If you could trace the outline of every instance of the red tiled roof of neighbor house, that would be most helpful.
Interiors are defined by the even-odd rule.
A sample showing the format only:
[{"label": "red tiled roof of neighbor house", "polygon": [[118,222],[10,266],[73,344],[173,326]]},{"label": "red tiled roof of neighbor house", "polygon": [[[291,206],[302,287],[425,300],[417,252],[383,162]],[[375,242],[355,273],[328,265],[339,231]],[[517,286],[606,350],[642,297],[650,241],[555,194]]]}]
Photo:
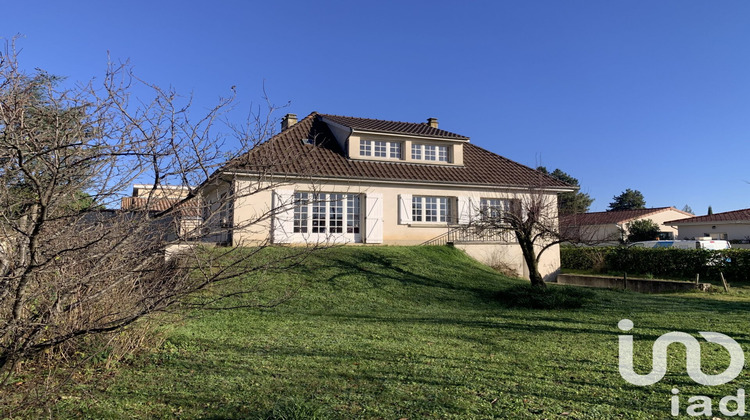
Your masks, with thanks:
[{"label": "red tiled roof of neighbor house", "polygon": [[414,135],[419,136],[460,140],[468,140],[468,137],[463,136],[433,127],[426,123],[416,123],[389,121],[383,120],[341,116],[326,114],[319,114],[320,117],[333,122],[350,128],[354,130],[398,134]]},{"label": "red tiled roof of neighbor house", "polygon": [[459,140],[468,139],[424,124],[392,122],[349,117],[338,117],[313,113],[243,155],[230,161],[222,170],[272,175],[338,178],[345,179],[443,183],[447,184],[519,187],[538,187],[572,191],[576,188],[549,176],[467,142],[463,144],[464,166],[410,163],[394,161],[349,160],[323,119],[371,129],[379,127],[380,132],[406,134],[438,136]]},{"label": "red tiled roof of neighbor house", "polygon": [[615,211],[595,212],[580,214],[565,215],[560,217],[560,224],[566,226],[588,226],[597,225],[618,224],[625,223],[630,221],[666,211],[673,210],[685,214],[687,218],[690,214],[677,209],[673,207],[660,207],[658,208],[636,209]]},{"label": "red tiled roof of neighbor house", "polygon": [[698,216],[684,219],[680,219],[667,222],[665,223],[670,224],[707,223],[722,222],[750,222],[750,209],[743,209],[727,212],[717,213],[710,215]]}]

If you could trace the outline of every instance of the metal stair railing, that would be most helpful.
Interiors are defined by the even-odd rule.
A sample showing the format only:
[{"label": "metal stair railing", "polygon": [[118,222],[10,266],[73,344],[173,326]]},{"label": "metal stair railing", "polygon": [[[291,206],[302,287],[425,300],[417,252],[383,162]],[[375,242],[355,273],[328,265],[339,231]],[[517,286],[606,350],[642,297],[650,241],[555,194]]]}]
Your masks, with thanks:
[{"label": "metal stair railing", "polygon": [[421,245],[442,245],[460,243],[515,243],[516,239],[513,231],[508,229],[484,229],[479,227],[466,225],[454,228],[445,233],[422,243]]},{"label": "metal stair railing", "polygon": [[449,243],[453,243],[452,239],[454,238],[456,230],[457,231],[463,228],[462,227],[458,227],[452,229],[447,232],[429,240],[422,243],[419,245],[445,245]]}]

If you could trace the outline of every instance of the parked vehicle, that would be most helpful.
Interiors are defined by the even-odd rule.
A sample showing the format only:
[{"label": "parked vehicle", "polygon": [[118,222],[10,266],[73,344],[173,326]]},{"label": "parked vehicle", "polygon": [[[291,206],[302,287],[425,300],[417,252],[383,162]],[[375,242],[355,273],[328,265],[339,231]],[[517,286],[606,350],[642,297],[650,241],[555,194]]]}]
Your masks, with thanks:
[{"label": "parked vehicle", "polygon": [[731,244],[725,240],[716,240],[709,238],[697,238],[694,240],[660,240],[635,242],[629,245],[629,247],[658,248],[696,249],[718,250],[729,249],[731,248]]}]

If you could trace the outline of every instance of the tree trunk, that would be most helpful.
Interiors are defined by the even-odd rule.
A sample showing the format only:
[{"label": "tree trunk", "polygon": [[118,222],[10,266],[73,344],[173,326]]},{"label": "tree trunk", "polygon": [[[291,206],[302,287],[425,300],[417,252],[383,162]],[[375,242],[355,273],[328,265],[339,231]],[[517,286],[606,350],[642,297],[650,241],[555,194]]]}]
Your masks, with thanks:
[{"label": "tree trunk", "polygon": [[523,256],[529,271],[529,278],[532,286],[543,288],[547,288],[543,278],[539,272],[538,265],[533,244],[529,236],[517,232],[517,238],[521,247]]}]

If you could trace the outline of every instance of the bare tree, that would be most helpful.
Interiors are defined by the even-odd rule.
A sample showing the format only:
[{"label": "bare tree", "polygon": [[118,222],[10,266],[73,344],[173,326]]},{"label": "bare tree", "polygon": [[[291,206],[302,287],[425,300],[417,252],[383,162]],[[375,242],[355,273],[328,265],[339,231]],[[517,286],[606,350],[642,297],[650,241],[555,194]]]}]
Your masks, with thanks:
[{"label": "bare tree", "polygon": [[529,271],[529,278],[532,285],[541,288],[547,287],[540,271],[539,266],[541,259],[545,252],[563,243],[578,244],[592,244],[598,242],[581,226],[572,226],[561,229],[558,217],[557,194],[541,186],[530,188],[524,192],[513,194],[511,199],[500,201],[499,205],[484,205],[477,209],[478,217],[470,222],[469,229],[494,233],[510,233],[514,235],[521,249],[524,260]]},{"label": "bare tree", "polygon": [[[276,259],[261,254],[270,240],[254,243],[252,248],[226,247],[211,249],[195,245],[198,238],[227,236],[254,223],[266,223],[278,209],[272,209],[240,224],[203,222],[224,218],[233,201],[271,188],[282,181],[272,180],[226,195],[209,207],[204,204],[203,192],[208,185],[234,182],[218,171],[227,160],[240,156],[273,134],[271,112],[276,108],[269,103],[267,112],[255,112],[244,127],[230,129],[240,137],[231,144],[216,128],[234,104],[234,94],[219,99],[218,104],[197,119],[190,113],[190,98],[179,97],[176,92],[143,82],[132,74],[127,63],[110,64],[101,85],[83,84],[63,88],[64,82],[42,71],[27,73],[20,68],[14,42],[8,42],[0,56],[0,394],[23,362],[46,350],[71,351],[84,338],[120,330],[145,316],[185,301],[186,296],[200,292],[200,299],[190,299],[192,305],[214,305],[230,296],[251,296],[262,283],[246,279],[223,291],[210,286],[242,277],[252,272],[293,266],[306,256],[308,249],[299,247]],[[119,209],[134,182],[148,186],[123,210]],[[245,305],[273,305],[288,296],[284,293],[263,300],[245,300]],[[134,88],[149,90],[152,100],[132,98]],[[172,258],[165,258],[165,249],[180,249]],[[273,161],[258,171],[273,172]],[[300,158],[296,156],[279,156],[279,160]]]}]

